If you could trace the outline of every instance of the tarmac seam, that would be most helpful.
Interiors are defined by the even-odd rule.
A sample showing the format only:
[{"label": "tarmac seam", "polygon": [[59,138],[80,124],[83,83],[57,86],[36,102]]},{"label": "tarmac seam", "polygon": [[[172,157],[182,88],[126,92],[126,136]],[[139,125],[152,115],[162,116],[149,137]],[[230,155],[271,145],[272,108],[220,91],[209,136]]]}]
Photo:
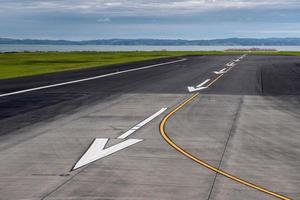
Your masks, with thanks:
[{"label": "tarmac seam", "polygon": [[[220,169],[223,161],[224,156],[226,152],[226,150],[233,133],[236,129],[236,124],[239,117],[240,112],[243,102],[243,97],[242,97],[239,103],[236,111],[234,117],[232,125],[229,131],[228,137],[226,141],[224,149],[222,153],[220,161],[218,167],[218,169]],[[214,188],[215,183],[218,175],[218,173],[216,173],[214,178],[212,186],[208,196],[208,200],[211,198],[212,192]]]},{"label": "tarmac seam", "polygon": [[51,191],[49,192],[40,199],[43,200],[44,200],[51,195],[57,191],[62,187],[68,183],[79,174],[85,170],[83,168],[82,170],[75,174],[71,177],[65,181],[61,183],[61,184]]}]

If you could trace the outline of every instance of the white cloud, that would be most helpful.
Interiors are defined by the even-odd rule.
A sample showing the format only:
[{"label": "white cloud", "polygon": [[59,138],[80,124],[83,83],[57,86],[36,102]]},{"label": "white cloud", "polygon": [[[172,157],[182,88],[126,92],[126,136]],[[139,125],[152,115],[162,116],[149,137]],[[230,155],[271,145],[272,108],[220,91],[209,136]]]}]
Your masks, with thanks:
[{"label": "white cloud", "polygon": [[300,7],[300,2],[297,0],[228,0],[88,0],[90,1],[82,0],[25,0],[21,1],[13,0],[0,0],[0,7],[3,9],[19,9],[41,11],[74,11],[86,13],[99,13],[107,15],[147,15],[151,16],[162,15],[177,14],[199,12],[210,10],[234,9],[247,8],[260,8],[265,7],[266,9],[275,8],[293,8]]},{"label": "white cloud", "polygon": [[111,19],[109,18],[99,18],[97,21],[100,23],[106,23],[111,21]]},{"label": "white cloud", "polygon": [[240,31],[234,31],[237,33],[255,33],[270,34],[300,34],[300,30],[242,30]]}]

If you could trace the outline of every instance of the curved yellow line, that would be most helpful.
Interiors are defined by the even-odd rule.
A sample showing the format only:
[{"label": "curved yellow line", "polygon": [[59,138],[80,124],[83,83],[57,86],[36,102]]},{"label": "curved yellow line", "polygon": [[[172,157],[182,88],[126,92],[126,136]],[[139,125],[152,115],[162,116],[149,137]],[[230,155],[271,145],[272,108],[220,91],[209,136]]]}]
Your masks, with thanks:
[{"label": "curved yellow line", "polygon": [[291,200],[291,199],[280,194],[271,191],[251,183],[241,179],[217,168],[212,166],[209,164],[199,159],[186,151],[173,142],[167,134],[165,130],[165,126],[168,120],[171,116],[182,108],[187,104],[190,102],[199,95],[199,93],[195,93],[183,102],[171,110],[162,120],[159,127],[160,133],[166,142],[176,150],[185,156],[197,163],[211,170],[228,178],[244,185],[270,195],[279,199],[286,200]]}]

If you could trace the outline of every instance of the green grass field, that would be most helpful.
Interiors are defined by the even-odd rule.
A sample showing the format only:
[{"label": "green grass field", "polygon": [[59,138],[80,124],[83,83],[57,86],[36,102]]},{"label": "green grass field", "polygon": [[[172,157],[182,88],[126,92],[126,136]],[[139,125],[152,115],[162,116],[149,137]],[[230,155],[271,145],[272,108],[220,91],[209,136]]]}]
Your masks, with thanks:
[{"label": "green grass field", "polygon": [[[61,71],[95,67],[106,67],[113,64],[127,63],[158,58],[179,56],[188,55],[215,55],[242,54],[246,52],[234,52],[212,51],[159,51],[147,52],[138,51],[134,52],[56,52],[34,53],[0,53],[0,79],[4,79],[50,73]],[[296,55],[300,56],[300,52],[252,52],[247,54],[272,55]]]}]

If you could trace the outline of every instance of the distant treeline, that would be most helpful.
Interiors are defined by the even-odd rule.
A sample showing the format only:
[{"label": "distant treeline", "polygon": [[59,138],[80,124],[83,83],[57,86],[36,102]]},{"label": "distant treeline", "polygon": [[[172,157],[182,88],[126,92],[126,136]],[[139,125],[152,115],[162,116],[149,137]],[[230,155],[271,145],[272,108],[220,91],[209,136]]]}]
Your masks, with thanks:
[{"label": "distant treeline", "polygon": [[142,45],[165,46],[190,46],[194,45],[207,46],[288,46],[300,46],[300,38],[267,38],[263,39],[247,38],[233,38],[223,39],[201,40],[183,40],[177,39],[179,40],[159,39],[105,39],[93,40],[79,41],[57,40],[47,40],[25,39],[20,39],[0,38],[0,44],[12,44],[35,45]]}]

